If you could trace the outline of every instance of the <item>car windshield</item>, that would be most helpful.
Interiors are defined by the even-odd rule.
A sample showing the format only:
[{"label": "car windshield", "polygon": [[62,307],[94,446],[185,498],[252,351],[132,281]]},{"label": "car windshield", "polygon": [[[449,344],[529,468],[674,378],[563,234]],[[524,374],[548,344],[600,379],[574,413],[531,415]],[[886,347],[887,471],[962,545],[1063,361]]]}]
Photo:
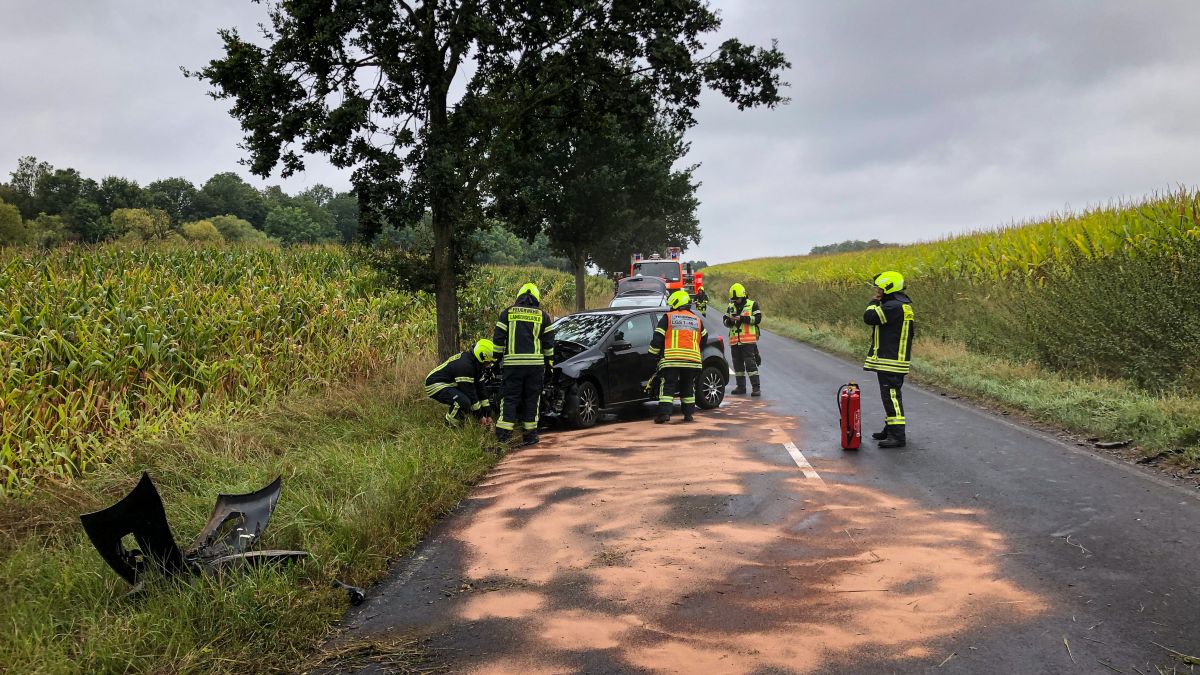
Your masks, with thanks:
[{"label": "car windshield", "polygon": [[613,299],[610,303],[610,307],[650,307],[665,306],[665,296],[660,293],[654,294],[636,294],[619,296]]},{"label": "car windshield", "polygon": [[553,324],[556,340],[572,342],[587,347],[591,347],[597,344],[618,319],[613,314],[579,314],[563,317]]},{"label": "car windshield", "polygon": [[653,276],[660,277],[669,281],[679,281],[681,265],[677,262],[667,261],[643,261],[634,265],[634,273],[646,276]]}]

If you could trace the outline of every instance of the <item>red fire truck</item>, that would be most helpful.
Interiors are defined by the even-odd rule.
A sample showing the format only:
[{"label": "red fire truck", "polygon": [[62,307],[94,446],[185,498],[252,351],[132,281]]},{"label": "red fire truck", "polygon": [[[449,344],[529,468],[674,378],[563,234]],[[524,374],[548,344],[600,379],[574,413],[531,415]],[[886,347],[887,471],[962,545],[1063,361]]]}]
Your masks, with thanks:
[{"label": "red fire truck", "polygon": [[691,295],[695,295],[697,288],[703,287],[703,274],[692,270],[691,265],[682,262],[682,250],[678,247],[669,247],[666,259],[655,253],[646,258],[640,253],[632,253],[630,275],[656,276],[665,280],[668,291],[683,289]]}]

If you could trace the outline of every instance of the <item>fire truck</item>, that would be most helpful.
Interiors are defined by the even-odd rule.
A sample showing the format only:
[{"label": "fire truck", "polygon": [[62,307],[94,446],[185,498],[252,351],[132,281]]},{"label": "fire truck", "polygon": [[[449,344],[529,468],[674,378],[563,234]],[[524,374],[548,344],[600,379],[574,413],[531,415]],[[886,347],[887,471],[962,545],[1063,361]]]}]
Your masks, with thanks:
[{"label": "fire truck", "polygon": [[703,274],[692,270],[691,265],[682,262],[682,250],[678,247],[669,247],[665,258],[656,253],[646,257],[639,253],[631,254],[631,263],[630,276],[657,276],[665,280],[669,292],[682,289],[694,296],[699,288],[703,286]]}]

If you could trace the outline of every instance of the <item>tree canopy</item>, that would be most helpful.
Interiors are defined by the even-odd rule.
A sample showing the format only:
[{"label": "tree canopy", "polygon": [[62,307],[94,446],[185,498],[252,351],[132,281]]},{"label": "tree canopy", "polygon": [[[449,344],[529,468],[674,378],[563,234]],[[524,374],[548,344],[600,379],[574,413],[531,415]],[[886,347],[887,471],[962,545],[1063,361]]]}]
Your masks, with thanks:
[{"label": "tree canopy", "polygon": [[285,177],[304,168],[304,154],[324,153],[336,167],[350,168],[363,212],[360,227],[370,237],[385,223],[410,226],[428,213],[433,234],[432,279],[437,298],[439,352],[445,356],[458,349],[457,289],[459,274],[471,261],[469,232],[480,225],[493,150],[528,119],[590,76],[576,66],[621,70],[651,94],[668,125],[680,131],[694,124],[693,112],[705,87],[714,88],[742,108],[783,102],[779,72],[789,64],[777,48],[756,48],[731,38],[709,52],[703,38],[720,28],[720,19],[703,0],[674,0],[668,3],[625,0],[419,0],[381,3],[366,0],[270,2],[270,19],[260,41],[246,41],[234,30],[221,30],[226,55],[193,74],[212,84],[214,97],[232,100],[231,114],[242,124],[252,172],[266,177],[278,168]]}]

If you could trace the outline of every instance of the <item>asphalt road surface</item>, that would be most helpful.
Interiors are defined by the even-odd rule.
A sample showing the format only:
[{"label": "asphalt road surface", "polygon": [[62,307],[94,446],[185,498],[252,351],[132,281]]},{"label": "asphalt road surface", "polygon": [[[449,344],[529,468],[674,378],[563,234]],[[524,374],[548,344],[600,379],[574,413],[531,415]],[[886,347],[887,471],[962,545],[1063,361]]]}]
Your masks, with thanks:
[{"label": "asphalt road surface", "polygon": [[864,432],[874,431],[883,414],[875,383],[855,365],[771,334],[763,340],[763,399],[735,398],[691,424],[653,425],[651,410],[636,411],[591,430],[543,434],[543,444],[511,454],[347,620],[343,640],[420,640],[438,669],[474,673],[912,673],[1193,673],[1167,650],[1200,656],[1200,499],[1184,488],[911,384],[904,387],[910,438],[907,449],[879,450],[868,439],[857,453],[839,450],[834,393],[848,379],[864,380]]}]

